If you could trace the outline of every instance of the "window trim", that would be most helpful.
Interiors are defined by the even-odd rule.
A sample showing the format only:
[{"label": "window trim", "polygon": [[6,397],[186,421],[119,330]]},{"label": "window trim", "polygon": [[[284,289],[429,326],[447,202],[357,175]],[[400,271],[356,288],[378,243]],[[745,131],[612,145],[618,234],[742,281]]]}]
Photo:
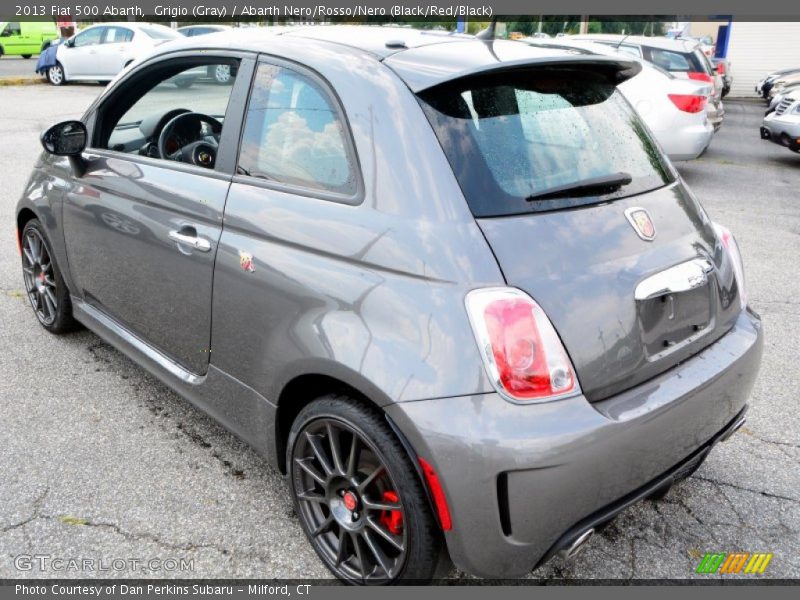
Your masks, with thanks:
[{"label": "window trim", "polygon": [[[340,97],[331,83],[319,73],[305,65],[285,58],[267,54],[259,54],[257,62],[253,70],[247,101],[242,115],[239,142],[235,157],[233,183],[253,186],[284,193],[355,206],[362,204],[365,197],[365,189],[360,161],[350,123]],[[354,193],[350,195],[298,185],[262,179],[238,173],[239,161],[241,154],[246,120],[256,80],[258,67],[262,64],[287,69],[306,77],[317,85],[341,122],[348,163],[352,170],[356,185]]]},{"label": "window trim", "polygon": [[[225,50],[204,49],[200,51],[194,49],[172,52],[156,56],[135,67],[110,89],[108,94],[102,94],[88,109],[82,120],[87,126],[89,144],[85,152],[90,154],[156,166],[181,172],[186,172],[230,180],[233,175],[238,155],[238,149],[244,122],[245,108],[255,72],[256,57],[254,53]],[[150,157],[98,147],[97,139],[100,134],[99,120],[102,116],[104,106],[114,102],[117,96],[125,93],[128,88],[140,84],[141,77],[146,76],[145,70],[149,70],[166,61],[177,60],[185,60],[187,65],[196,62],[202,64],[214,58],[239,59],[239,69],[229,99],[224,122],[228,127],[224,126],[217,158],[214,169],[209,169],[186,163]]]}]

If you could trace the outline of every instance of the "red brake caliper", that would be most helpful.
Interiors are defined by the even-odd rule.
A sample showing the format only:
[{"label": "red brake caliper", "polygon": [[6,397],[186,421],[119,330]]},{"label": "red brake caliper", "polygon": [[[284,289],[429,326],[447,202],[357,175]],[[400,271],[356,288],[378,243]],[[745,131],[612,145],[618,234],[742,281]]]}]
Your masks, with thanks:
[{"label": "red brake caliper", "polygon": [[[402,511],[398,510],[385,510],[381,512],[379,521],[389,532],[395,535],[399,535],[402,533],[403,521]],[[399,500],[399,496],[394,491],[388,490],[383,493],[382,499],[386,502],[397,503]]]}]

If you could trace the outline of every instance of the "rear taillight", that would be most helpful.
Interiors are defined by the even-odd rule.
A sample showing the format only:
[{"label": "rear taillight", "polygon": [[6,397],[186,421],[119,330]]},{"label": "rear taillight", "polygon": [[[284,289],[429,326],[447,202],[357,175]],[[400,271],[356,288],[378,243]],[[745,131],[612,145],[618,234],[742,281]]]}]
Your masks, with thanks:
[{"label": "rear taillight", "polygon": [[689,113],[697,113],[703,111],[706,107],[708,100],[708,96],[681,94],[668,94],[668,96],[675,106],[681,111]]},{"label": "rear taillight", "polygon": [[713,97],[715,97],[717,92],[714,86],[714,80],[713,76],[708,74],[704,72],[688,72],[689,79],[703,82],[712,84],[711,95]]},{"label": "rear taillight", "polygon": [[688,78],[693,80],[706,82],[711,84],[713,81],[713,77],[707,73],[701,72],[688,72]]},{"label": "rear taillight", "polygon": [[723,75],[725,74],[725,67],[724,63],[718,63],[716,66],[716,70],[718,74]]},{"label": "rear taillight", "polygon": [[580,392],[574,370],[566,352],[554,328],[540,306],[525,293],[515,288],[488,288],[471,291],[466,298],[467,311],[488,373],[498,391],[515,401],[542,401],[573,395]]},{"label": "rear taillight", "polygon": [[744,277],[743,263],[738,245],[732,233],[724,226],[714,223],[713,225],[718,238],[731,261],[738,289],[741,308],[744,309],[747,304],[747,296]]}]

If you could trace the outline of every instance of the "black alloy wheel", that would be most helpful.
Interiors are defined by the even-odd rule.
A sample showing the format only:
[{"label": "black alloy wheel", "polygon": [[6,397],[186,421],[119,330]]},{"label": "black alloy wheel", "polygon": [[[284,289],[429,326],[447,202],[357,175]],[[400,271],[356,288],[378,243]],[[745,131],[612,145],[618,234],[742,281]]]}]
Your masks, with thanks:
[{"label": "black alloy wheel", "polygon": [[440,535],[420,483],[402,448],[379,415],[353,400],[345,397],[326,396],[302,410],[292,429],[288,453],[290,481],[295,501],[295,508],[305,532],[317,553],[336,576],[350,583],[367,584],[385,584],[400,579],[426,581],[433,576],[440,548]]},{"label": "black alloy wheel", "polygon": [[39,221],[34,219],[28,222],[23,230],[21,242],[23,277],[27,296],[38,320],[51,333],[61,333],[74,329],[76,324],[73,319],[69,295]]}]

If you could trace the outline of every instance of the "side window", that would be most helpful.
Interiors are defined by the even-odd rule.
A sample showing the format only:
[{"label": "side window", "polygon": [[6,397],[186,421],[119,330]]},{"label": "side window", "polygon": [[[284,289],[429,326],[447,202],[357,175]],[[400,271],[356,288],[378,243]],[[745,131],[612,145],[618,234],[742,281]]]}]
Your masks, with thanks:
[{"label": "side window", "polygon": [[261,63],[259,66],[248,108],[239,160],[239,173],[271,181],[352,196],[357,190],[355,167],[351,162],[342,119],[327,93],[309,77],[290,69]]},{"label": "side window", "polygon": [[679,53],[665,50],[650,48],[650,61],[662,68],[669,71],[687,72],[692,70],[690,65],[686,57]]},{"label": "side window", "polygon": [[0,37],[8,37],[20,35],[21,33],[20,23],[16,22],[10,22],[6,24],[3,30],[0,34]]},{"label": "side window", "polygon": [[230,85],[219,85],[209,75],[221,62],[210,57],[207,61],[187,63],[183,61],[166,65],[153,66],[150,73],[143,73],[144,81],[133,81],[109,99],[101,109],[100,138],[96,142],[99,148],[210,168],[214,167],[227,109],[238,69],[238,60],[224,59],[231,73]]},{"label": "side window", "polygon": [[132,41],[133,37],[133,32],[129,29],[118,27],[107,27],[103,41],[105,44],[116,43],[124,43]]},{"label": "side window", "polygon": [[75,38],[73,46],[76,47],[80,47],[99,44],[103,35],[104,27],[94,27],[96,28],[89,29],[77,35]]}]

